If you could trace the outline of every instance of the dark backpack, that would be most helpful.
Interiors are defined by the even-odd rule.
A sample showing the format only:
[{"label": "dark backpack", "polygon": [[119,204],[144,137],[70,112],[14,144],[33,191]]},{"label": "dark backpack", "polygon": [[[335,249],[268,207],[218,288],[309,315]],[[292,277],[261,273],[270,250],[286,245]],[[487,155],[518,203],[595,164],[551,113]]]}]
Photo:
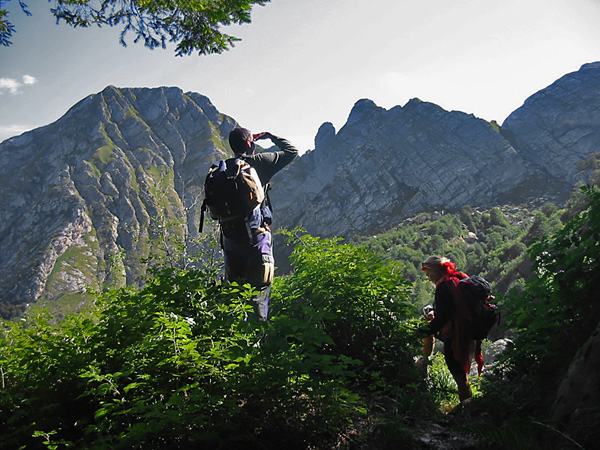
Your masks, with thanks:
[{"label": "dark backpack", "polygon": [[490,285],[484,278],[474,275],[459,281],[459,286],[471,315],[473,328],[473,339],[480,340],[486,338],[489,332],[494,325],[499,322],[500,318],[499,310],[497,305],[491,303],[495,298],[492,294],[492,290]]},{"label": "dark backpack", "polygon": [[265,199],[265,191],[255,169],[241,158],[230,158],[213,164],[210,168],[205,180],[205,198],[203,203],[199,231],[203,229],[204,212],[208,209],[210,217],[220,223],[223,234],[227,237],[236,239],[252,236],[252,227],[257,228],[262,225],[263,218],[261,211],[261,206]]}]

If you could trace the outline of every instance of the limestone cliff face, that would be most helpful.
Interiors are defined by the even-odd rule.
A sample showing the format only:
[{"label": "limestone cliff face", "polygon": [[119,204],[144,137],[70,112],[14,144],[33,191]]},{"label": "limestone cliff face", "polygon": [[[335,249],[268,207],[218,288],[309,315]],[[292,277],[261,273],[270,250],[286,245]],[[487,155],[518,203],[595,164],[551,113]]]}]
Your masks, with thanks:
[{"label": "limestone cliff face", "polygon": [[0,267],[0,299],[5,317],[11,315],[42,296],[51,301],[69,293],[83,293],[88,287],[99,288],[106,284],[135,283],[146,269],[139,260],[152,252],[153,234],[171,223],[189,223],[189,230],[196,230],[202,185],[209,163],[228,152],[222,144],[235,122],[218,112],[206,97],[192,93],[185,94],[178,88],[143,89],[118,89],[109,87],[100,93],[84,99],[55,123],[8,140],[0,145]]},{"label": "limestone cliff face", "polygon": [[[140,261],[158,250],[155,237],[175,223],[168,236],[196,237],[204,177],[210,164],[231,152],[224,144],[236,121],[220,113],[206,97],[175,88],[121,89],[110,87],[79,102],[57,122],[0,143],[0,315],[14,316],[39,298],[53,303],[72,295],[83,295],[87,289],[125,283],[134,284],[143,278],[147,266]],[[291,228],[301,225],[314,235],[347,237],[369,234],[391,227],[417,212],[429,210],[456,210],[467,204],[474,207],[521,202],[535,198],[562,199],[597,166],[600,149],[600,63],[592,63],[565,77],[531,97],[499,127],[459,111],[446,111],[436,105],[415,99],[386,111],[367,99],[357,101],[346,123],[337,133],[332,124],[324,123],[315,139],[315,147],[273,178],[272,202],[275,210],[275,227]]]},{"label": "limestone cliff face", "polygon": [[600,157],[600,62],[583,65],[579,71],[564,76],[548,87],[531,96],[522,107],[513,112],[502,124],[502,133],[523,156],[551,176],[572,184],[578,181],[586,182],[590,172],[598,168]]},{"label": "limestone cliff face", "polygon": [[510,115],[501,127],[457,111],[446,111],[436,105],[415,99],[386,111],[365,98],[356,103],[345,125],[337,132],[330,123],[323,124],[315,140],[315,150],[307,154],[289,169],[272,196],[277,209],[277,224],[289,228],[301,225],[314,234],[324,236],[344,236],[373,233],[394,225],[401,219],[425,210],[455,210],[466,204],[483,207],[506,203],[516,203],[539,198],[562,201],[569,195],[577,181],[587,181],[589,174],[600,165],[600,63],[591,63],[557,81],[528,99],[523,106]]},{"label": "limestone cliff face", "polygon": [[403,107],[396,107],[388,111],[378,107],[371,100],[360,100],[354,107],[345,126],[333,137],[332,125],[324,125],[317,136],[315,150],[306,155],[285,174],[285,178],[273,192],[273,198],[278,210],[278,223],[287,226],[302,225],[310,232],[321,236],[364,234],[372,233],[396,224],[399,218],[405,218],[418,212],[432,209],[451,210],[469,204],[474,206],[511,201],[515,189],[526,184],[533,171],[529,164],[491,124],[461,112],[448,112],[436,105],[414,99]]}]

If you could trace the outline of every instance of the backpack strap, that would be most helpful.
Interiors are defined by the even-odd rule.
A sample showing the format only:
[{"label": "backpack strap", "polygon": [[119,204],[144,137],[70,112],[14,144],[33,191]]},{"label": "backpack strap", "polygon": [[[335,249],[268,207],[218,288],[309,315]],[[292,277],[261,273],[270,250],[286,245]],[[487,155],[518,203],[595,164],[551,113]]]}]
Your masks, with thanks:
[{"label": "backpack strap", "polygon": [[[208,207],[207,202],[206,196],[206,192],[205,191],[205,195],[201,208],[201,212],[199,226],[199,233],[203,233],[203,227],[205,215],[205,213]],[[220,164],[224,162],[222,161],[221,161],[217,163],[213,163],[209,169],[209,173],[207,174],[205,179],[204,186],[206,186],[206,181],[207,181],[209,177],[211,172],[215,170],[218,166]]]},{"label": "backpack strap", "polygon": [[263,186],[265,195],[265,199],[263,200],[263,204],[268,207],[272,212],[273,210],[269,195],[269,192],[271,188],[271,183],[269,182]]},{"label": "backpack strap", "polygon": [[204,199],[204,200],[201,207],[201,212],[199,226],[199,233],[202,233],[203,231],[203,227],[205,215],[205,212],[207,208],[206,201],[206,199]]}]

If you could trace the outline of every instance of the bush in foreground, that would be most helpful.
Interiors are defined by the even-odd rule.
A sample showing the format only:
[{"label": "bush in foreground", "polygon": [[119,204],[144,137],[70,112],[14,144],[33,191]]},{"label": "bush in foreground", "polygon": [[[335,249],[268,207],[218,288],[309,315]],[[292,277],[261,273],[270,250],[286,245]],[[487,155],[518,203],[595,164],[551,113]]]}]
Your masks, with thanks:
[{"label": "bush in foreground", "polygon": [[406,299],[407,287],[393,263],[385,262],[363,248],[305,236],[294,252],[295,273],[277,281],[274,289],[272,319],[267,325],[246,320],[250,309],[247,300],[253,293],[249,286],[215,283],[211,272],[166,268],[156,272],[143,289],[123,288],[99,296],[93,310],[69,317],[59,323],[43,312],[31,313],[21,322],[2,322],[0,344],[1,394],[0,399],[1,449],[73,448],[104,449],[250,448],[328,448],[351,423],[385,398],[388,406],[393,399],[393,416],[401,408],[406,416],[418,409],[418,377],[411,364],[415,341],[407,318],[411,311]]}]

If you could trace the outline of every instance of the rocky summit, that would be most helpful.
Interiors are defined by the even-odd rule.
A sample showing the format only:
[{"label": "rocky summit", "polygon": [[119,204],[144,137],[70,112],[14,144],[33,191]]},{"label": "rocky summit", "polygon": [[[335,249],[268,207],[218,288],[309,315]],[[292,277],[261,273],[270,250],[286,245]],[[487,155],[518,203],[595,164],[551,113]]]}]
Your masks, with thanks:
[{"label": "rocky summit", "polygon": [[[186,236],[186,227],[197,230],[204,174],[212,161],[228,153],[222,143],[235,124],[232,119],[218,112],[207,98],[195,93],[183,93],[179,88],[137,89],[108,89],[82,100],[55,123],[7,140],[0,145],[0,263],[3,269],[0,275],[0,311],[4,317],[13,316],[40,298],[52,301],[74,295],[83,295],[91,288],[99,290],[109,285],[135,284],[145,275],[145,265],[140,261],[151,254],[152,243],[168,228],[170,233]],[[171,224],[187,224],[174,229]]]},{"label": "rocky summit", "polygon": [[[176,88],[128,89],[110,87],[79,102],[56,122],[0,143],[0,265],[0,315],[14,317],[35,301],[83,303],[88,289],[101,290],[111,285],[136,284],[142,281],[147,267],[143,261],[156,252],[163,236],[177,236],[184,242],[197,235],[204,177],[211,162],[231,154],[225,141],[236,120],[220,113],[205,96]],[[345,125],[337,132],[329,122],[322,125],[315,139],[315,149],[303,155],[273,179],[272,200],[277,228],[302,226],[313,235],[347,237],[372,234],[390,227],[419,212],[435,210],[453,211],[467,205],[478,207],[525,202],[532,199],[565,200],[576,182],[584,182],[597,165],[600,152],[600,63],[591,63],[563,77],[532,96],[500,126],[459,111],[448,111],[417,98],[387,111],[366,98],[356,102]]]}]

